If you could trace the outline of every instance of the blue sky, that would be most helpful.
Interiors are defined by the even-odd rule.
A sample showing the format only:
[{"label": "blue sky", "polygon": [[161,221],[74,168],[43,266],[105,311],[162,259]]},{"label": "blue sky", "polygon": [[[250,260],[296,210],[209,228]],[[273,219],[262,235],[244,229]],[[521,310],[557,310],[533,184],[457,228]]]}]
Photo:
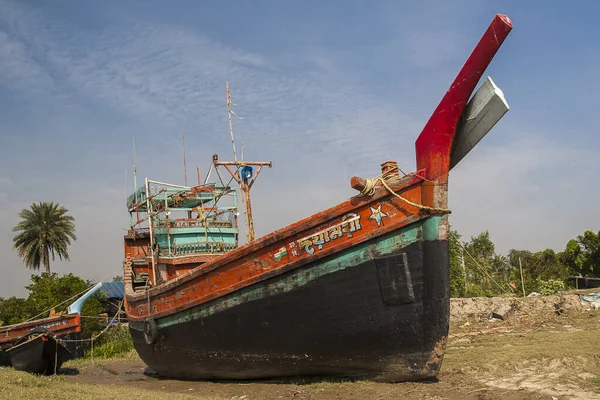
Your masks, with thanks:
[{"label": "blue sky", "polygon": [[0,0],[0,255],[0,297],[23,294],[30,275],[12,249],[12,228],[18,221],[18,211],[36,201],[59,201],[76,219],[78,239],[71,248],[72,262],[53,264],[58,273],[73,272],[96,281],[121,271],[122,236],[128,223],[124,193],[132,187],[132,135],[137,145],[138,177],[183,183],[180,131],[185,126],[190,181],[196,164],[205,173],[214,152],[222,159],[231,158],[225,101],[225,81],[229,82],[240,119],[234,123],[238,142],[244,134],[246,159],[272,160],[275,168],[264,171],[253,190],[255,226],[259,236],[353,196],[349,177],[377,175],[381,161],[395,158],[404,170],[414,170],[414,140],[495,13],[507,13],[515,27],[487,72],[503,90],[512,109],[501,122],[450,175],[451,224],[466,238],[488,229],[500,253],[513,248],[562,250],[567,241],[586,229],[600,230],[600,217],[597,211],[598,132],[598,80],[600,27],[595,20],[600,7],[594,2],[509,2],[307,1],[203,2],[115,1],[97,2]]}]

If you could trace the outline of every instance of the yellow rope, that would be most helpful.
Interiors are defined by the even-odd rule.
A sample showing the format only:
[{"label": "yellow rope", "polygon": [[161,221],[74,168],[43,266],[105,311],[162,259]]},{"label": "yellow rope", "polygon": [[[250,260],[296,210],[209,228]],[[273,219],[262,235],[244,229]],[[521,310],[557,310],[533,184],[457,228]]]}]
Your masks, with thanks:
[{"label": "yellow rope", "polygon": [[437,212],[445,214],[451,213],[451,210],[446,208],[432,207],[416,203],[404,198],[391,189],[387,184],[385,180],[392,181],[396,181],[401,179],[397,173],[399,169],[397,165],[388,164],[387,166],[392,168],[390,170],[372,179],[367,178],[365,186],[363,190],[361,190],[360,195],[367,196],[372,196],[375,191],[377,183],[381,183],[383,187],[387,189],[389,193],[407,204],[419,209],[433,212]]}]

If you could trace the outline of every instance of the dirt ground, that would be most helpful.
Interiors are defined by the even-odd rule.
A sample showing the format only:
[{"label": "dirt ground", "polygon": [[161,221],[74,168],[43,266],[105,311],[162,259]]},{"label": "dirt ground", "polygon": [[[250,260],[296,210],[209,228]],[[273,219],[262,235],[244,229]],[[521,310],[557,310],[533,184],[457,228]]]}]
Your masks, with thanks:
[{"label": "dirt ground", "polygon": [[69,377],[69,381],[84,384],[99,384],[108,385],[121,384],[133,388],[151,389],[165,393],[193,394],[201,398],[230,399],[294,399],[303,400],[316,399],[333,400],[384,399],[533,399],[552,399],[551,396],[534,392],[515,390],[511,388],[494,388],[476,382],[459,379],[443,377],[436,383],[412,383],[390,384],[367,382],[354,382],[330,380],[323,381],[290,379],[248,382],[202,382],[180,381],[154,378],[143,375],[145,365],[140,361],[123,361],[101,363],[94,366],[87,365],[79,369],[80,375]]},{"label": "dirt ground", "polygon": [[[0,369],[0,398],[27,399],[43,396],[47,399],[77,398],[170,399],[194,399],[212,400],[231,399],[242,400],[299,399],[349,400],[358,399],[459,399],[463,400],[520,399],[600,399],[600,311],[580,306],[577,297],[549,297],[533,299],[454,299],[450,337],[439,380],[434,383],[411,383],[389,384],[359,381],[295,379],[243,382],[222,382],[208,381],[196,382],[162,379],[144,374],[145,366],[139,359],[74,362],[66,365],[59,377],[34,377],[20,372]],[[506,320],[489,319],[492,310],[504,304],[511,304],[512,312]]]}]

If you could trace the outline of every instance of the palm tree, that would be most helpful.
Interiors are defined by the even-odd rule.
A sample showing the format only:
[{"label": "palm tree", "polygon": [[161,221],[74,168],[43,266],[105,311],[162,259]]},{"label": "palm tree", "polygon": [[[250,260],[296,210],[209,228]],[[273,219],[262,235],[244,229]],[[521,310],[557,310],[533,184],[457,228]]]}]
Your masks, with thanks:
[{"label": "palm tree", "polygon": [[46,272],[50,276],[50,258],[55,261],[55,255],[61,259],[70,260],[67,246],[71,244],[71,239],[76,240],[74,218],[65,214],[69,211],[58,203],[50,202],[41,202],[31,204],[30,209],[22,209],[19,215],[22,220],[11,230],[18,233],[13,239],[14,247],[28,268],[38,270],[43,263]]}]

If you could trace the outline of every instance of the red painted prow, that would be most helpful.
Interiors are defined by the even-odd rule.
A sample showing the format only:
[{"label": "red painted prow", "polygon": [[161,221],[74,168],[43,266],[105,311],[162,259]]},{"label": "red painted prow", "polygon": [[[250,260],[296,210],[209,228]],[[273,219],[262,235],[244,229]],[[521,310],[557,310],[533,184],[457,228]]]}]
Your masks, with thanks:
[{"label": "red painted prow", "polygon": [[439,178],[446,179],[449,169],[451,148],[458,124],[465,107],[472,93],[483,74],[512,28],[512,23],[506,15],[498,14],[493,20],[434,112],[420,134],[415,143],[416,153],[417,170],[426,169],[426,179],[434,180]]}]

